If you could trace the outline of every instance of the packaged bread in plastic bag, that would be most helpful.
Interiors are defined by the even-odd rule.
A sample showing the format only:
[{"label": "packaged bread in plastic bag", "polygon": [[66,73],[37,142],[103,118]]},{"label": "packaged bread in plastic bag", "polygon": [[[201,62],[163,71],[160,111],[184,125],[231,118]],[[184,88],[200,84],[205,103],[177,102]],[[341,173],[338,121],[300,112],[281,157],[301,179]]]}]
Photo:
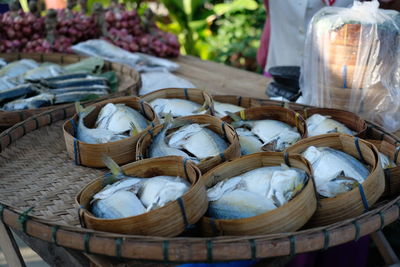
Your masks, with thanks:
[{"label": "packaged bread in plastic bag", "polygon": [[378,124],[390,131],[397,131],[400,127],[400,13],[392,10],[385,10],[379,9],[379,2],[375,0],[370,2],[361,2],[355,1],[353,6],[349,8],[327,7],[319,11],[313,18],[308,29],[300,81],[305,103],[316,106],[344,109],[354,112],[365,118]]}]

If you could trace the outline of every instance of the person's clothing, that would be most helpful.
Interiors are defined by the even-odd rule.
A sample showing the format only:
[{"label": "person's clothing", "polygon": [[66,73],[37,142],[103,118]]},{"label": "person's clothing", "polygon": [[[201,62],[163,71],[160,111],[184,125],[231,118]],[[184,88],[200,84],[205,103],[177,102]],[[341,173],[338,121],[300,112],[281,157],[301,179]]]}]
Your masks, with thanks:
[{"label": "person's clothing", "polygon": [[261,38],[261,43],[257,57],[258,62],[266,71],[273,66],[289,66],[294,65],[299,66],[302,58],[307,29],[310,22],[314,14],[327,5],[339,6],[343,7],[350,6],[354,0],[338,0],[334,1],[312,0],[264,0],[268,15],[263,34]]}]

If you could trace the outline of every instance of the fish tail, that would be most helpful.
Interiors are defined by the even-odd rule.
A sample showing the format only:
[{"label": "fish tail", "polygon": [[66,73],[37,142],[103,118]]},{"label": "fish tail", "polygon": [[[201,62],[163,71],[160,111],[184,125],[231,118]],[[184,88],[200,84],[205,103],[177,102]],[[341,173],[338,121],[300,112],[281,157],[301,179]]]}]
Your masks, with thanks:
[{"label": "fish tail", "polygon": [[123,172],[120,166],[110,157],[106,155],[103,155],[102,158],[102,160],[104,163],[110,170],[113,176],[116,177],[121,176],[122,173],[123,175]]},{"label": "fish tail", "polygon": [[78,100],[76,103],[75,101],[75,105],[76,111],[79,115],[79,116],[83,118],[85,117],[92,112],[95,108],[94,106],[91,106],[84,108],[79,102]]}]

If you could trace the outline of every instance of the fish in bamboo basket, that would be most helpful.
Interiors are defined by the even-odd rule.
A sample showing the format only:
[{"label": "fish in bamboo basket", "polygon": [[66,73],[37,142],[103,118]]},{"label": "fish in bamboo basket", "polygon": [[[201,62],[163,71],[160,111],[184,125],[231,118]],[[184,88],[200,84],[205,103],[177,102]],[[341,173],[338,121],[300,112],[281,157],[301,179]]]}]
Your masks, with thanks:
[{"label": "fish in bamboo basket", "polygon": [[257,107],[246,109],[222,118],[222,120],[233,125],[238,134],[240,142],[242,155],[245,155],[262,151],[282,151],[290,145],[307,136],[307,129],[305,121],[300,114],[292,110],[280,107],[268,106],[264,107]]},{"label": "fish in bamboo basket", "polygon": [[[382,194],[385,188],[384,174],[381,165],[377,149],[372,144],[353,136],[335,133],[331,133],[307,138],[302,140],[288,148],[285,152],[302,154],[311,147],[317,148],[329,148],[343,152],[354,158],[368,167],[368,172],[366,178],[362,182],[352,183],[353,187],[347,186],[348,191],[338,194],[334,197],[327,197],[319,199],[319,205],[315,213],[308,223],[308,227],[313,227],[326,225],[357,216],[368,210],[379,198]],[[338,175],[334,182],[338,182],[343,179],[347,181],[355,178],[346,173],[347,168],[343,173],[336,173],[335,169],[345,167],[338,166],[337,162],[331,162],[327,170],[322,170],[318,172],[325,178],[325,174],[330,175]],[[365,174],[364,170],[354,170],[358,168],[351,165],[353,170],[348,172],[354,174],[355,172]],[[315,166],[313,164],[313,174],[317,182]],[[347,164],[351,164],[350,159],[341,159]]]},{"label": "fish in bamboo basket", "polygon": [[[195,116],[178,117],[173,122],[182,126],[180,129],[170,129],[171,125],[167,122],[156,126],[142,135],[137,144],[136,151],[136,160],[152,157],[158,157],[170,155],[182,156],[196,162],[198,167],[203,173],[223,162],[240,156],[240,147],[238,138],[235,132],[231,126],[217,118],[210,115],[193,115]],[[196,129],[188,129],[188,127],[202,128],[205,130],[198,133]],[[190,134],[185,136],[186,130],[194,132],[199,134],[194,135]],[[170,138],[166,141],[167,133]]]},{"label": "fish in bamboo basket", "polygon": [[142,100],[148,102],[152,107],[160,118],[162,118],[166,115],[170,113],[174,117],[190,116],[192,115],[207,114],[214,115],[213,102],[212,97],[204,90],[192,88],[187,89],[177,88],[167,88],[152,92],[141,97]]},{"label": "fish in bamboo basket", "polygon": [[[106,176],[95,180],[90,183],[81,190],[76,197],[76,201],[80,207],[79,214],[81,221],[83,227],[100,231],[136,235],[144,235],[166,237],[170,237],[178,235],[190,228],[199,220],[206,211],[208,202],[205,189],[200,170],[191,162],[179,157],[164,157],[160,158],[143,160],[139,162],[134,162],[121,167],[121,174],[117,177],[119,181],[127,176],[141,177],[146,183],[150,183],[151,177],[164,176],[180,177],[186,181],[190,186],[186,192],[180,197],[175,200],[170,201],[161,207],[154,208],[138,215],[121,218],[108,219],[95,217],[91,211],[90,203],[95,195],[103,189],[105,185],[115,182],[115,177]],[[120,205],[126,205],[123,201]],[[118,191],[121,192],[130,192],[128,191]]]},{"label": "fish in bamboo basket", "polygon": [[306,121],[307,125],[308,135],[309,137],[314,136],[319,134],[323,134],[333,132],[343,133],[357,136],[363,138],[366,132],[367,126],[364,120],[354,113],[348,111],[335,109],[325,108],[305,108],[301,109],[295,108],[296,111],[300,112],[303,117]]},{"label": "fish in bamboo basket", "polygon": [[[119,164],[124,164],[135,160],[135,152],[136,144],[142,134],[153,126],[158,123],[158,118],[150,106],[136,97],[120,97],[103,101],[90,106],[93,111],[88,114],[80,114],[86,117],[80,119],[78,114],[75,114],[72,119],[66,121],[63,126],[64,138],[69,156],[74,159],[76,164],[91,167],[105,167],[102,157],[106,155],[112,158]],[[116,106],[123,104],[125,108],[128,107],[141,114],[149,122],[140,128],[136,125],[124,119],[118,120],[118,125],[105,123],[104,128],[95,128],[96,123],[103,124],[101,120],[97,121],[101,114],[102,109],[108,107],[112,108],[110,102]],[[115,130],[117,130],[133,128],[129,136],[124,136]],[[109,119],[111,110],[108,110],[104,115]]]},{"label": "fish in bamboo basket", "polygon": [[215,112],[215,116],[216,116],[221,118],[226,116],[229,114],[226,112],[235,113],[248,108],[252,107],[252,98],[239,96],[227,95],[213,95],[214,108]]},{"label": "fish in bamboo basket", "polygon": [[[285,154],[281,152],[262,152],[244,156],[222,164],[212,169],[203,176],[204,181],[208,189],[209,205],[209,211],[202,219],[200,225],[204,236],[223,235],[256,235],[295,231],[307,223],[316,210],[317,204],[313,180],[311,174],[311,167],[307,161],[299,155]],[[283,202],[277,193],[284,192],[283,196],[291,195]],[[214,202],[215,195],[223,193],[222,198]],[[268,193],[272,193],[276,196],[268,200]],[[233,183],[234,187],[233,191],[227,190]],[[281,167],[282,163],[288,166]]]}]

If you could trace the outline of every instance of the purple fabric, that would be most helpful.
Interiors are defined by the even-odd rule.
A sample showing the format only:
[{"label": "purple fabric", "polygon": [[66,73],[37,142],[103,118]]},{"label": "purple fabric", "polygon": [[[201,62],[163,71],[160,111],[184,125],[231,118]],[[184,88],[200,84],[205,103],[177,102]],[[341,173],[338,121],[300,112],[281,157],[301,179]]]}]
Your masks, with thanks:
[{"label": "purple fabric", "polygon": [[312,252],[300,254],[295,257],[286,267],[309,267],[313,266],[336,267],[338,266],[343,267],[351,267],[355,266],[360,267],[367,266],[370,237],[366,235],[366,237],[361,238],[357,241],[353,241],[348,243],[330,248],[325,251]]}]

